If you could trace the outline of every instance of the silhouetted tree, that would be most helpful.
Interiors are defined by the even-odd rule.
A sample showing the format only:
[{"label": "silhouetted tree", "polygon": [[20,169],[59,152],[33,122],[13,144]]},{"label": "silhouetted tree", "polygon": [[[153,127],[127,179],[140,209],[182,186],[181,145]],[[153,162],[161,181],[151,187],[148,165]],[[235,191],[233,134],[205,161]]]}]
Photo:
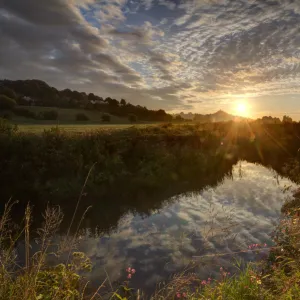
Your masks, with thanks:
[{"label": "silhouetted tree", "polygon": [[12,99],[16,100],[17,97],[15,92],[11,89],[7,87],[0,87],[0,94],[3,95],[4,95]]},{"label": "silhouetted tree", "polygon": [[111,120],[111,116],[110,115],[105,113],[105,114],[102,115],[102,121],[105,122],[110,122]]},{"label": "silhouetted tree", "polygon": [[137,116],[135,114],[131,114],[128,116],[128,120],[132,123],[133,123],[137,122]]},{"label": "silhouetted tree", "polygon": [[88,121],[89,119],[90,118],[83,113],[79,113],[77,114],[76,115],[76,121]]},{"label": "silhouetted tree", "polygon": [[14,108],[16,104],[16,101],[15,100],[10,98],[5,95],[0,95],[0,109],[5,110],[10,110]]},{"label": "silhouetted tree", "polygon": [[285,123],[292,123],[293,122],[292,118],[286,115],[284,115],[283,118],[282,122]]}]

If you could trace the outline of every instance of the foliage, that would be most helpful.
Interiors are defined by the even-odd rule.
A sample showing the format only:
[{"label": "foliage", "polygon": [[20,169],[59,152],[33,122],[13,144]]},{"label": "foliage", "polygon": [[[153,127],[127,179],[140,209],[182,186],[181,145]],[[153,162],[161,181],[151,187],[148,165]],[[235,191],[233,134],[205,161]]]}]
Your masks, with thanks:
[{"label": "foliage", "polygon": [[[53,299],[61,300],[68,299],[83,299],[85,290],[82,287],[84,282],[87,283],[82,274],[91,270],[91,261],[81,252],[74,252],[74,241],[69,242],[65,241],[60,244],[56,245],[57,249],[55,252],[50,252],[56,233],[62,221],[62,213],[58,207],[47,208],[44,214],[44,222],[42,228],[38,229],[36,241],[39,245],[39,250],[32,255],[30,253],[31,244],[29,238],[32,233],[30,229],[30,224],[32,216],[30,206],[27,206],[24,216],[24,223],[19,227],[13,227],[10,218],[11,211],[14,203],[8,202],[0,219],[0,250],[1,256],[0,279],[0,299],[27,299],[31,300],[42,299],[48,300]],[[25,266],[22,267],[16,264],[18,257],[14,249],[16,244],[24,238]],[[58,258],[56,264],[50,267],[47,263],[49,256],[54,254]],[[68,258],[65,262],[59,262],[60,255],[65,252],[69,253]]]},{"label": "foliage", "polygon": [[24,117],[33,119],[37,119],[38,117],[35,112],[31,111],[28,109],[21,107],[17,107],[13,109],[13,113],[18,116],[24,116]]},{"label": "foliage", "polygon": [[108,114],[103,114],[102,117],[102,121],[105,122],[110,122],[111,120],[111,116]]},{"label": "foliage", "polygon": [[16,133],[18,129],[17,125],[11,124],[8,120],[0,118],[0,135],[10,136],[14,133]]},{"label": "foliage", "polygon": [[10,98],[5,95],[0,95],[0,110],[10,110],[14,108],[16,104],[16,101],[14,99]]},{"label": "foliage", "polygon": [[284,115],[283,118],[282,122],[285,123],[292,123],[293,122],[292,118],[286,115]]},{"label": "foliage", "polygon": [[[167,187],[172,186],[172,193],[181,192],[181,182],[190,191],[199,186],[198,177],[206,178],[208,184],[214,184],[230,171],[233,164],[240,158],[271,165],[281,173],[285,159],[289,159],[285,172],[296,181],[299,168],[297,156],[292,162],[287,156],[287,152],[296,155],[299,143],[295,136],[299,135],[299,128],[295,125],[277,124],[267,125],[236,123],[206,124],[202,126],[164,124],[157,126],[110,132],[103,131],[80,134],[68,134],[57,128],[45,132],[41,135],[15,133],[8,122],[4,121],[0,136],[0,157],[6,157],[0,163],[1,193],[7,192],[6,197],[12,193],[20,199],[26,195],[31,199],[38,198],[42,201],[68,196],[73,198],[72,190],[76,194],[88,171],[93,167],[84,191],[89,195],[103,195],[107,192],[111,197],[103,197],[99,205],[106,213],[112,225],[126,212],[125,198],[129,197],[142,212],[149,212],[160,205],[159,191],[162,191],[165,198]],[[300,216],[299,201],[290,201],[283,211],[284,215],[274,235],[274,245],[270,252],[269,258],[258,267],[252,264],[243,267],[236,265],[239,271],[237,275],[231,276],[221,268],[219,278],[198,278],[194,273],[177,277],[154,295],[152,299],[173,299],[177,298],[198,299],[298,299],[300,278],[299,249]],[[47,265],[47,250],[54,239],[48,230],[39,230],[41,251],[31,258],[26,255],[26,267],[10,272],[15,263],[15,252],[11,251],[14,247],[3,247],[15,241],[11,234],[12,226],[7,222],[7,213],[0,219],[0,238],[2,265],[0,269],[0,299],[76,299],[82,297],[84,281],[80,272],[91,268],[90,260],[83,255],[74,253],[68,263],[57,262],[52,268]],[[131,289],[127,280],[112,296],[112,299],[141,299],[137,292]],[[55,211],[50,209],[45,215],[51,221],[44,221],[51,232],[55,232],[60,224],[61,212],[57,207]],[[138,193],[154,192],[155,201],[150,210],[144,196],[141,202],[131,194],[131,188]],[[30,218],[30,209],[26,209],[24,226],[26,251],[31,248],[28,242]],[[112,209],[116,212],[111,219],[109,209],[113,195],[122,200],[119,209],[115,204]],[[61,250],[71,242],[67,242],[55,252],[60,257]],[[126,186],[127,196],[122,188]],[[70,202],[66,201],[66,210]]]},{"label": "foliage", "polygon": [[137,121],[137,116],[133,114],[131,114],[128,116],[128,120],[132,123],[138,122]]},{"label": "foliage", "polygon": [[9,98],[16,100],[17,97],[16,94],[13,90],[9,88],[4,86],[0,86],[0,95],[4,95],[8,97]]},{"label": "foliage", "polygon": [[30,97],[34,102],[38,106],[50,107],[51,106],[63,108],[83,108],[91,110],[99,111],[113,115],[127,118],[129,114],[135,114],[139,120],[158,121],[172,121],[172,116],[168,114],[163,110],[151,110],[139,105],[133,105],[124,99],[118,100],[108,97],[104,99],[103,98],[92,93],[87,94],[83,92],[74,91],[67,89],[60,91],[40,80],[19,80],[15,81],[7,80],[2,80],[0,83],[3,89],[8,89],[18,95],[18,103],[21,105],[28,105],[27,101],[23,101],[23,97]]},{"label": "foliage", "polygon": [[58,112],[55,110],[48,110],[50,111],[46,111],[40,112],[40,117],[45,120],[57,120],[58,118]]},{"label": "foliage", "polygon": [[86,114],[82,113],[78,113],[76,116],[76,121],[88,121],[89,119],[89,118]]}]

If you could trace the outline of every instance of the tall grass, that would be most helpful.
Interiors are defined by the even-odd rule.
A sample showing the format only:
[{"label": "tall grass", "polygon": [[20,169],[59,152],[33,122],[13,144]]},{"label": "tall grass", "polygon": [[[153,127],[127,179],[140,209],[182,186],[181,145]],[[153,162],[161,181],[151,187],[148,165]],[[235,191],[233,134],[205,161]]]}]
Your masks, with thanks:
[{"label": "tall grass", "polygon": [[[216,177],[215,169],[222,176],[238,158],[246,158],[251,161],[259,160],[265,164],[274,163],[276,171],[282,164],[282,157],[295,153],[296,142],[290,143],[293,137],[294,128],[286,128],[282,126],[274,128],[253,128],[249,131],[248,125],[215,125],[211,128],[184,125],[178,126],[166,125],[148,128],[126,130],[122,132],[108,133],[99,132],[82,134],[69,134],[57,129],[46,131],[41,135],[17,133],[15,128],[1,122],[0,143],[0,156],[6,158],[0,162],[0,174],[1,186],[8,195],[15,188],[19,196],[27,193],[40,199],[62,195],[79,190],[89,170],[88,180],[81,191],[65,240],[57,245],[55,237],[63,219],[63,214],[59,206],[48,206],[43,215],[43,225],[35,232],[31,225],[34,221],[31,205],[26,205],[23,221],[19,226],[12,225],[11,214],[14,202],[10,201],[5,205],[0,221],[0,299],[116,299],[149,299],[140,291],[135,291],[130,288],[130,280],[125,280],[123,285],[116,290],[107,291],[105,287],[110,281],[100,284],[96,291],[90,291],[88,282],[84,275],[92,268],[91,261],[82,253],[76,251],[76,235],[84,214],[75,228],[75,234],[69,235],[85,189],[90,193],[103,189],[110,192],[117,185],[123,193],[122,187],[153,191],[166,190],[168,186],[177,186],[184,181],[191,181],[203,177],[208,181]],[[275,232],[274,237],[275,246],[270,251],[269,257],[259,265],[249,264],[244,266],[237,264],[238,274],[233,276],[221,268],[219,278],[199,278],[196,274],[189,272],[175,275],[166,285],[159,286],[151,299],[173,299],[177,298],[202,299],[300,299],[300,244],[300,210],[299,199],[295,198],[284,206],[282,221]],[[18,254],[19,247],[24,247],[25,259],[21,266]],[[294,170],[288,166],[289,174],[296,181],[298,169],[297,164]],[[32,241],[38,242],[39,249],[36,253],[32,251]],[[53,265],[49,265],[49,256],[58,258]],[[252,133],[256,131],[256,141],[252,140]],[[96,163],[91,173],[91,166]],[[63,259],[66,252],[68,259]]]}]

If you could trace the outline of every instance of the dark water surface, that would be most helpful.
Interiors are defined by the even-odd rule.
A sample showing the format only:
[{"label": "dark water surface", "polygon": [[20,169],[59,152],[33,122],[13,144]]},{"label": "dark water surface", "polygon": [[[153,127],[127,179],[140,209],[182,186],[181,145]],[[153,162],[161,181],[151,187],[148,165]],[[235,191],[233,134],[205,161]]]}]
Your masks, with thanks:
[{"label": "dark water surface", "polygon": [[[200,192],[180,195],[166,200],[160,209],[153,209],[150,215],[146,216],[132,213],[127,213],[121,217],[115,229],[106,234],[94,234],[98,230],[89,227],[89,223],[96,224],[99,217],[99,225],[105,216],[105,211],[93,211],[92,215],[96,220],[90,221],[88,213],[85,223],[85,231],[78,248],[85,252],[92,260],[94,268],[88,277],[96,285],[100,284],[108,273],[111,282],[122,282],[126,276],[125,269],[129,266],[135,268],[137,272],[131,280],[131,285],[142,289],[149,293],[153,291],[157,283],[168,279],[173,274],[183,270],[193,261],[197,262],[194,270],[204,278],[217,276],[219,267],[230,268],[233,257],[241,257],[248,261],[257,259],[257,255],[249,251],[235,255],[231,253],[247,249],[248,245],[254,243],[265,243],[272,245],[271,234],[279,220],[281,206],[286,198],[291,196],[291,191],[296,187],[289,179],[279,177],[274,171],[262,166],[242,161],[233,166],[232,176],[227,175],[220,184],[215,187],[207,187]],[[291,186],[290,191],[283,191],[287,186]],[[221,254],[226,254],[216,257],[210,255]],[[98,228],[99,233],[103,230]]]}]

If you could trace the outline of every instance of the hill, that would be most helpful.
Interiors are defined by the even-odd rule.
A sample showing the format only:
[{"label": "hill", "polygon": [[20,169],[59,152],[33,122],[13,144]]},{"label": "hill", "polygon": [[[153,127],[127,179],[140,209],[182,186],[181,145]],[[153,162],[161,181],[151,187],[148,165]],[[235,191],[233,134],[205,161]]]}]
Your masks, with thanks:
[{"label": "hill", "polygon": [[220,110],[215,113],[211,114],[196,114],[190,113],[184,114],[186,113],[180,113],[179,116],[184,119],[189,120],[191,120],[202,123],[217,122],[221,122],[241,120],[245,120],[246,118],[238,116],[233,115],[228,113],[221,110]]},{"label": "hill", "polygon": [[18,80],[14,81],[10,80],[0,80],[0,95],[4,95],[13,99],[17,102],[18,105],[27,106],[52,107],[74,109],[84,109],[94,111],[98,111],[123,118],[127,118],[133,114],[135,119],[145,121],[170,121],[174,118],[161,109],[157,110],[151,110],[139,105],[134,105],[128,102],[124,99],[119,100],[108,97],[105,99],[92,93],[87,94],[87,93],[68,89],[60,90],[50,86],[43,81],[34,79],[32,80]]}]

